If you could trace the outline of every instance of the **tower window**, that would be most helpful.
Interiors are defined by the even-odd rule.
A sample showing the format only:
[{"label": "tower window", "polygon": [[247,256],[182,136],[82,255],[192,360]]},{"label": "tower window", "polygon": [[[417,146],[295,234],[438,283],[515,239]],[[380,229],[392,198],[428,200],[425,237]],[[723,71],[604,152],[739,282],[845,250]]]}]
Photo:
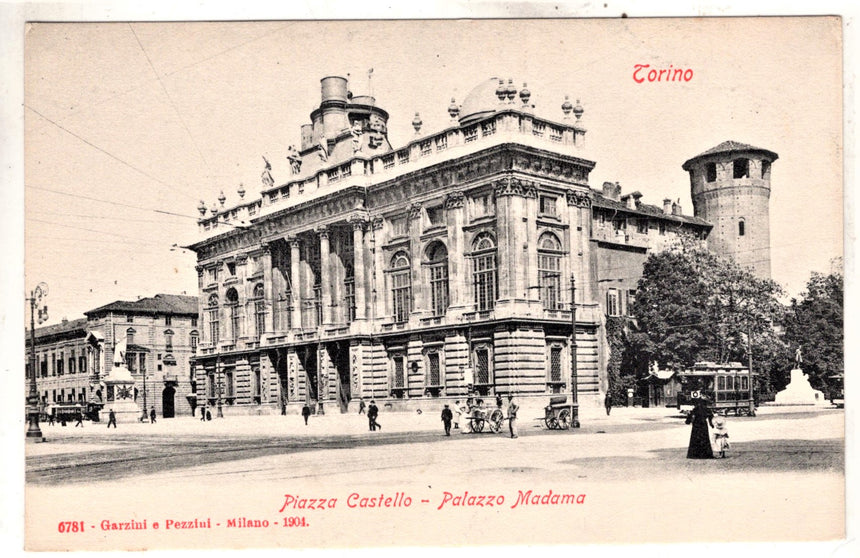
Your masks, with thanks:
[{"label": "tower window", "polygon": [[770,178],[770,173],[771,163],[770,161],[762,160],[761,165],[761,178],[766,180]]},{"label": "tower window", "polygon": [[736,179],[745,178],[749,178],[749,160],[741,158],[742,159],[736,159],[733,163],[733,177]]},{"label": "tower window", "polygon": [[716,164],[714,163],[709,163],[705,165],[706,177],[707,182],[715,182],[717,177]]},{"label": "tower window", "polygon": [[740,236],[744,236],[745,234],[745,223],[744,219],[740,219],[738,223],[738,235]]}]

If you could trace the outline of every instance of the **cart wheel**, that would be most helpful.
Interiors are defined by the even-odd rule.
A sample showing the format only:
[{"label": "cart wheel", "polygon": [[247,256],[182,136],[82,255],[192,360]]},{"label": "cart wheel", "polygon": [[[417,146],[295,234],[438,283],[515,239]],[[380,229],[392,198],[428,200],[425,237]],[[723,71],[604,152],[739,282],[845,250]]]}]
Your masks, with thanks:
[{"label": "cart wheel", "polygon": [[565,430],[569,429],[571,424],[571,414],[568,409],[564,409],[559,412],[557,423],[559,428]]},{"label": "cart wheel", "polygon": [[489,419],[489,425],[491,432],[498,433],[501,429],[502,423],[504,419],[503,414],[499,409],[493,411]]},{"label": "cart wheel", "polygon": [[472,428],[473,432],[482,432],[484,427],[485,421],[484,419],[473,419],[472,424]]},{"label": "cart wheel", "polygon": [[554,416],[550,417],[548,417],[545,421],[549,429],[558,429],[559,427],[557,418]]}]

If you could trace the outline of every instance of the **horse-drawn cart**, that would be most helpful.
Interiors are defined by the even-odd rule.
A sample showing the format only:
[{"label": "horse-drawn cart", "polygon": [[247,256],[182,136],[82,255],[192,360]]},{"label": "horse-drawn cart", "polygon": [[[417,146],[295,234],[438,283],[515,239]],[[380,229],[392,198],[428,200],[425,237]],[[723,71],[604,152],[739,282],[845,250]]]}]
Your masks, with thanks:
[{"label": "horse-drawn cart", "polygon": [[572,420],[572,404],[567,402],[567,396],[553,396],[550,400],[549,404],[545,408],[545,415],[543,419],[548,429],[557,429],[566,430],[570,428]]}]

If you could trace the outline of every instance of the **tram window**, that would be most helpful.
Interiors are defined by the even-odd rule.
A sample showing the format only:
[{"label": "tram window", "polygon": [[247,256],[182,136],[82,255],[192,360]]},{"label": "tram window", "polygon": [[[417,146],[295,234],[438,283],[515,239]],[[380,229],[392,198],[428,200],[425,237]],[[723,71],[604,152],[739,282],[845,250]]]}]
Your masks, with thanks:
[{"label": "tram window", "polygon": [[723,376],[719,376],[717,379],[717,387],[718,391],[721,391],[726,389],[725,380],[727,379]]},{"label": "tram window", "polygon": [[743,376],[740,378],[741,382],[741,389],[744,390],[748,390],[749,385],[747,376]]}]

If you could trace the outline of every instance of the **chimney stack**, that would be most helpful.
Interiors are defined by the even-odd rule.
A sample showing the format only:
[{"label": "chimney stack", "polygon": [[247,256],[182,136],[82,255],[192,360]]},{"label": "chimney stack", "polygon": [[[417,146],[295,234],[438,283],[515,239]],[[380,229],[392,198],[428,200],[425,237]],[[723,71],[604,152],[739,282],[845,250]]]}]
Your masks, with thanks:
[{"label": "chimney stack", "polygon": [[663,214],[668,215],[672,214],[672,203],[671,199],[664,199],[663,202]]}]

